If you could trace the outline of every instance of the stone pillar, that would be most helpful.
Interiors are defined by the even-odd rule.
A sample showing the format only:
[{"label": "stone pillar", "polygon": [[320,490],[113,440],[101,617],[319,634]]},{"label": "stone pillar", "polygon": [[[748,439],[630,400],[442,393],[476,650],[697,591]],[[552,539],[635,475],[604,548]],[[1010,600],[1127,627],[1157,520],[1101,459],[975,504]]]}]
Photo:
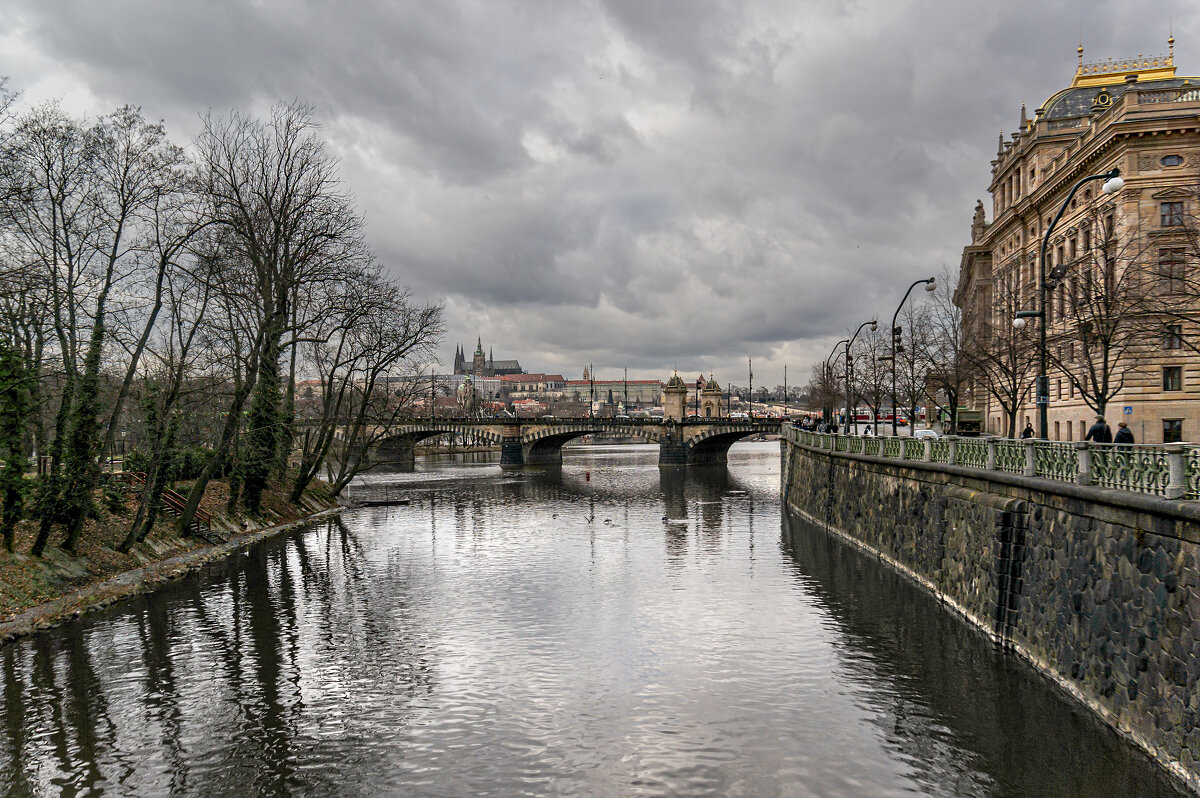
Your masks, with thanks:
[{"label": "stone pillar", "polygon": [[923,458],[925,462],[932,462],[932,439],[928,438],[924,438],[924,456]]},{"label": "stone pillar", "polygon": [[996,466],[996,444],[994,439],[988,439],[987,444],[987,454],[985,466],[986,470],[994,470]]},{"label": "stone pillar", "polygon": [[947,436],[947,440],[949,445],[948,464],[951,465],[955,465],[957,460],[957,452],[958,436]]},{"label": "stone pillar", "polygon": [[687,465],[687,448],[683,438],[682,427],[668,419],[666,426],[666,433],[660,440],[659,467],[667,466],[671,467]]},{"label": "stone pillar", "polygon": [[1036,476],[1036,447],[1037,441],[1034,439],[1024,439],[1025,449],[1025,456],[1024,475],[1030,477]]},{"label": "stone pillar", "polygon": [[1184,497],[1187,492],[1186,462],[1185,457],[1186,445],[1181,443],[1166,444],[1169,481],[1164,494],[1167,499],[1179,499]]},{"label": "stone pillar", "polygon": [[1081,485],[1091,485],[1090,469],[1091,463],[1091,451],[1089,443],[1085,441],[1081,441],[1073,444],[1077,458],[1077,473],[1075,483]]},{"label": "stone pillar", "polygon": [[524,465],[521,437],[518,433],[517,435],[506,435],[502,438],[501,445],[501,458],[500,463],[502,467],[509,467],[511,468],[520,467]]}]

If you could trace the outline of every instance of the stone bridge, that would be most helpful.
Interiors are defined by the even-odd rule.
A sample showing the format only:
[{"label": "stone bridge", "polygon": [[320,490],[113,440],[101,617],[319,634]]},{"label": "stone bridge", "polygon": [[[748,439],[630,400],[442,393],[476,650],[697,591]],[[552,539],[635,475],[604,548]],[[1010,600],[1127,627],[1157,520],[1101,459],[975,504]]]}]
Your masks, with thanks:
[{"label": "stone bridge", "polygon": [[561,447],[570,440],[592,434],[635,437],[660,444],[659,466],[687,466],[725,463],[728,449],[737,440],[757,434],[778,433],[780,421],[763,419],[694,419],[682,421],[650,419],[556,418],[551,419],[453,419],[441,420],[419,419],[397,425],[392,436],[380,441],[371,453],[371,463],[391,465],[403,469],[413,467],[415,447],[420,440],[444,434],[474,435],[501,446],[501,467],[561,463]]}]

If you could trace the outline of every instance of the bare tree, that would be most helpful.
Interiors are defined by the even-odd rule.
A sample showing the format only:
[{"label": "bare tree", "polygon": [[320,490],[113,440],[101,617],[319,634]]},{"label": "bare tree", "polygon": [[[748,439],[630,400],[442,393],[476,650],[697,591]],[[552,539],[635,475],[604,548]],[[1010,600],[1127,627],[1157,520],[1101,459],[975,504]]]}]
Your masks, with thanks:
[{"label": "bare tree", "polygon": [[1005,430],[1008,437],[1016,437],[1018,413],[1030,395],[1033,374],[1037,361],[1037,347],[1030,330],[1013,327],[1012,321],[1020,307],[1015,269],[1009,269],[993,282],[990,307],[986,309],[988,317],[981,319],[973,318],[974,309],[967,308],[965,325],[967,332],[964,354],[972,369],[976,384],[982,384],[990,396],[995,399],[1005,417]]},{"label": "bare tree", "polygon": [[881,330],[877,328],[867,328],[857,338],[852,350],[851,385],[854,392],[868,407],[871,413],[873,431],[878,432],[878,420],[884,401],[890,396],[891,376],[889,359],[890,355],[890,347]]},{"label": "bare tree", "polygon": [[275,107],[269,120],[264,123],[235,112],[226,118],[207,117],[198,144],[204,189],[210,201],[214,220],[228,232],[228,243],[252,268],[262,327],[256,338],[257,353],[244,456],[245,504],[256,511],[268,479],[289,439],[293,419],[285,417],[280,365],[286,336],[296,320],[294,304],[300,286],[334,278],[345,261],[362,259],[361,222],[337,177],[337,164],[317,135],[311,106],[296,102]]},{"label": "bare tree", "polygon": [[1079,227],[1081,232],[1077,258],[1070,258],[1068,249],[1058,246],[1053,268],[1048,272],[1046,314],[1048,358],[1055,369],[1063,373],[1089,407],[1102,417],[1110,401],[1125,389],[1128,377],[1139,367],[1137,355],[1149,341],[1161,340],[1164,310],[1170,306],[1163,300],[1163,281],[1168,281],[1175,264],[1171,259],[1151,264],[1145,263],[1153,245],[1141,221],[1127,226],[1124,235],[1118,235],[1113,213],[1100,211],[1090,214]]},{"label": "bare tree", "polygon": [[967,335],[962,311],[953,301],[953,287],[956,282],[948,269],[943,269],[928,305],[928,345],[921,350],[927,376],[926,395],[931,404],[950,418],[951,429],[957,430],[957,417],[962,395],[973,373],[973,367],[967,356]]}]

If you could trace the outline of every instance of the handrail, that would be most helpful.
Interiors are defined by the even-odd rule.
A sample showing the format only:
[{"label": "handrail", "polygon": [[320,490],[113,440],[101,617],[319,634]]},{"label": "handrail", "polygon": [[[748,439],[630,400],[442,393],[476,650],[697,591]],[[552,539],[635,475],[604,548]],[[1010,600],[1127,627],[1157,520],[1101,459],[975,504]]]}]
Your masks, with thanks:
[{"label": "handrail", "polygon": [[943,436],[936,438],[882,438],[878,445],[867,446],[856,436],[806,431],[785,422],[780,437],[794,444],[831,452],[858,454],[902,461],[920,461],[986,471],[997,471],[1064,482],[1156,495],[1171,499],[1200,500],[1200,444],[1111,444],[1088,442],[1059,442],[1034,439],[974,438]]}]

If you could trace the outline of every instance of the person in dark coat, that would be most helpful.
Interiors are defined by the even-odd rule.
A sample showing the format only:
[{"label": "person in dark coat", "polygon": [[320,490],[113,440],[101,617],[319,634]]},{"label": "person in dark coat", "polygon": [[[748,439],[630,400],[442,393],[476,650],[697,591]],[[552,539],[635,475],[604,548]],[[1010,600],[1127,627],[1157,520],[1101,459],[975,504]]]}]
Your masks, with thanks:
[{"label": "person in dark coat", "polygon": [[1035,434],[1034,429],[1031,423],[1028,421],[1026,426],[1021,433],[1020,438],[1023,439],[1028,439],[1033,438]]},{"label": "person in dark coat", "polygon": [[1085,441],[1091,441],[1099,443],[1113,443],[1113,438],[1111,430],[1103,417],[1097,416],[1096,421],[1088,431],[1085,437]]},{"label": "person in dark coat", "polygon": [[1125,422],[1119,422],[1118,426],[1118,430],[1114,438],[1114,443],[1121,444],[1133,444],[1135,441],[1133,434]]}]

